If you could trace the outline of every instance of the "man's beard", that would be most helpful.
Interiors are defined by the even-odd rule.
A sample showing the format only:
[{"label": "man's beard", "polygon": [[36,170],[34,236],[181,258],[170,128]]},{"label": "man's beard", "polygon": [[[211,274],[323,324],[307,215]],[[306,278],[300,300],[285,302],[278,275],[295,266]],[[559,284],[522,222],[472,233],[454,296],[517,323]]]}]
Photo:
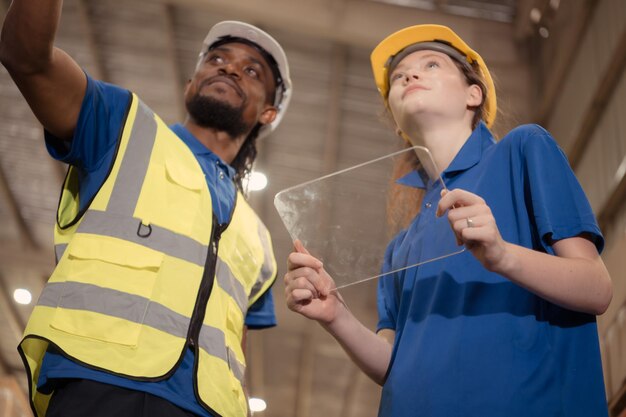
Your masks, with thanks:
[{"label": "man's beard", "polygon": [[200,126],[226,132],[233,139],[238,137],[250,130],[252,126],[246,123],[243,118],[243,106],[239,107],[235,107],[227,103],[215,99],[211,97],[203,96],[199,94],[194,94],[186,103],[187,110],[191,118]]}]

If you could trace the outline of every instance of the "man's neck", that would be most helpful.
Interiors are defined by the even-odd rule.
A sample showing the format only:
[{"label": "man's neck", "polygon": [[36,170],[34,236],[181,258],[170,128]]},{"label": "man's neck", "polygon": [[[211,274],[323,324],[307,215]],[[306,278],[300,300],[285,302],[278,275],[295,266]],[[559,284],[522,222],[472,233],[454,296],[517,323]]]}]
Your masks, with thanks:
[{"label": "man's neck", "polygon": [[246,137],[244,136],[234,139],[225,132],[210,128],[200,126],[187,118],[182,124],[198,141],[222,159],[226,163],[231,164],[238,153]]}]

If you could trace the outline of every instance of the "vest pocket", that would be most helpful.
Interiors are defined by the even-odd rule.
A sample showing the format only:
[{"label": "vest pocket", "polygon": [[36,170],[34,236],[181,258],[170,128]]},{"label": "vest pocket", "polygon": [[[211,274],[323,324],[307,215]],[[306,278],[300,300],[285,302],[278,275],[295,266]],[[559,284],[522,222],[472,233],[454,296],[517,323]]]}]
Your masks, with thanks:
[{"label": "vest pocket", "polygon": [[[203,190],[206,186],[204,177],[199,167],[197,171],[176,160],[166,159],[160,164],[153,164],[149,168],[137,206],[135,217],[149,218],[151,223],[165,227],[178,233],[188,235],[193,229],[199,216],[205,215],[211,218],[211,212],[203,213],[201,207],[203,200]],[[205,206],[210,207],[208,199]]]},{"label": "vest pocket", "polygon": [[145,320],[148,307],[163,258],[162,253],[122,240],[108,237],[92,235],[76,235],[68,248],[67,271],[68,280],[62,283],[58,304],[50,325],[54,329],[77,336],[128,346],[137,346],[142,325]]}]

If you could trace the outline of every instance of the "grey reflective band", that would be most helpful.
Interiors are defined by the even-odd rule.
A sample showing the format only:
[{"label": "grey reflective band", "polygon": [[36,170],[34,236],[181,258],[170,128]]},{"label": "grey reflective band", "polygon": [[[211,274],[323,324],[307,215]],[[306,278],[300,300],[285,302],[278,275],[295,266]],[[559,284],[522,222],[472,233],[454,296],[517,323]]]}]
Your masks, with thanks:
[{"label": "grey reflective band", "polygon": [[139,99],[138,107],[128,143],[107,207],[107,212],[125,215],[132,217],[137,203],[150,160],[153,146],[156,140],[157,125],[152,111]]},{"label": "grey reflective band", "polygon": [[[90,233],[114,237],[133,242],[184,260],[203,267],[207,254],[208,248],[194,240],[152,224],[152,231],[149,239],[140,238],[136,232],[137,220],[123,216],[111,221],[112,216],[104,212],[90,211],[85,217],[80,227],[81,233]],[[235,278],[227,264],[218,258],[216,268],[216,276],[219,284],[235,301],[245,316],[248,306],[246,291],[241,282]]]},{"label": "grey reflective band", "polygon": [[226,346],[225,337],[224,333],[220,330],[216,328],[204,325],[203,325],[200,331],[198,345],[201,348],[210,354],[224,360],[229,366],[234,376],[243,384],[243,381],[245,373],[245,366],[238,361],[233,351]]},{"label": "grey reflective band", "polygon": [[135,323],[144,324],[180,338],[185,338],[190,319],[162,305],[155,303],[147,298],[90,284],[75,282],[53,282],[46,285],[38,301],[38,305],[50,307],[55,307],[99,313],[127,320]]},{"label": "grey reflective band", "polygon": [[235,355],[233,351],[229,347],[227,353],[229,357],[228,362],[230,369],[233,374],[241,383],[243,386],[245,374],[245,365],[241,363],[237,360]]},{"label": "grey reflective band", "polygon": [[264,261],[259,274],[251,291],[249,298],[252,299],[256,297],[267,281],[273,279],[276,271],[272,267],[271,247],[267,237],[267,230],[261,221],[258,219],[258,230],[257,230],[264,252]]},{"label": "grey reflective band", "polygon": [[86,213],[79,228],[79,232],[115,237],[157,250],[171,256],[182,259],[191,263],[204,267],[208,247],[190,238],[155,225],[151,225],[151,233],[148,239],[138,236],[137,230],[141,220],[127,216],[119,216],[106,212],[91,210]]},{"label": "grey reflective band", "polygon": [[58,263],[62,257],[68,245],[66,244],[56,244],[54,248],[55,252],[55,257],[56,263]]},{"label": "grey reflective band", "polygon": [[216,267],[216,278],[220,287],[230,294],[239,307],[242,312],[243,316],[245,316],[248,308],[248,300],[244,286],[235,277],[232,273],[228,265],[218,257]]},{"label": "grey reflective band", "polygon": [[[182,339],[186,339],[190,319],[160,304],[143,297],[89,284],[76,282],[51,282],[45,286],[36,305],[57,308],[63,308],[98,313],[126,320],[151,327]],[[225,346],[225,336],[222,330],[203,324],[200,334],[199,347],[206,351],[209,355],[217,357],[228,364],[236,378],[243,382],[245,367],[235,359],[234,352],[229,352]]]},{"label": "grey reflective band", "polygon": [[[96,233],[117,237],[112,231],[107,232],[103,231],[116,226],[116,222],[111,220],[111,213],[132,218],[137,201],[143,182],[156,138],[157,125],[152,112],[142,101],[137,99],[138,105],[127,148],[118,173],[116,181],[109,200],[106,212],[92,210],[88,209],[78,227],[77,232]],[[67,246],[67,245],[67,244],[55,246],[55,254],[57,262],[60,260]],[[108,219],[109,223],[104,227],[93,226],[93,223],[103,224]],[[139,219],[134,226],[133,234],[136,235]],[[129,159],[133,159],[133,163],[125,162]],[[203,260],[195,263],[203,265]],[[125,229],[121,234],[128,234]],[[142,239],[141,244],[146,243]],[[128,237],[119,236],[123,239]],[[117,229],[123,227],[118,225]]]}]

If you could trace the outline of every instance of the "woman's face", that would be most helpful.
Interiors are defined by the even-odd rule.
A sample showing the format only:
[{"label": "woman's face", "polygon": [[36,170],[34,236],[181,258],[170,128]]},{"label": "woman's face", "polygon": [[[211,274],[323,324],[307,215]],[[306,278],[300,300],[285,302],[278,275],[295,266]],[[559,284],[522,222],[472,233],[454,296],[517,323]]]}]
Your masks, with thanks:
[{"label": "woman's face", "polygon": [[391,112],[399,128],[405,132],[410,132],[412,124],[419,126],[425,123],[453,121],[467,117],[468,107],[480,104],[481,95],[476,98],[478,86],[469,86],[460,70],[449,56],[440,52],[429,50],[421,50],[408,55],[394,68],[389,77],[390,87],[388,101]]}]

